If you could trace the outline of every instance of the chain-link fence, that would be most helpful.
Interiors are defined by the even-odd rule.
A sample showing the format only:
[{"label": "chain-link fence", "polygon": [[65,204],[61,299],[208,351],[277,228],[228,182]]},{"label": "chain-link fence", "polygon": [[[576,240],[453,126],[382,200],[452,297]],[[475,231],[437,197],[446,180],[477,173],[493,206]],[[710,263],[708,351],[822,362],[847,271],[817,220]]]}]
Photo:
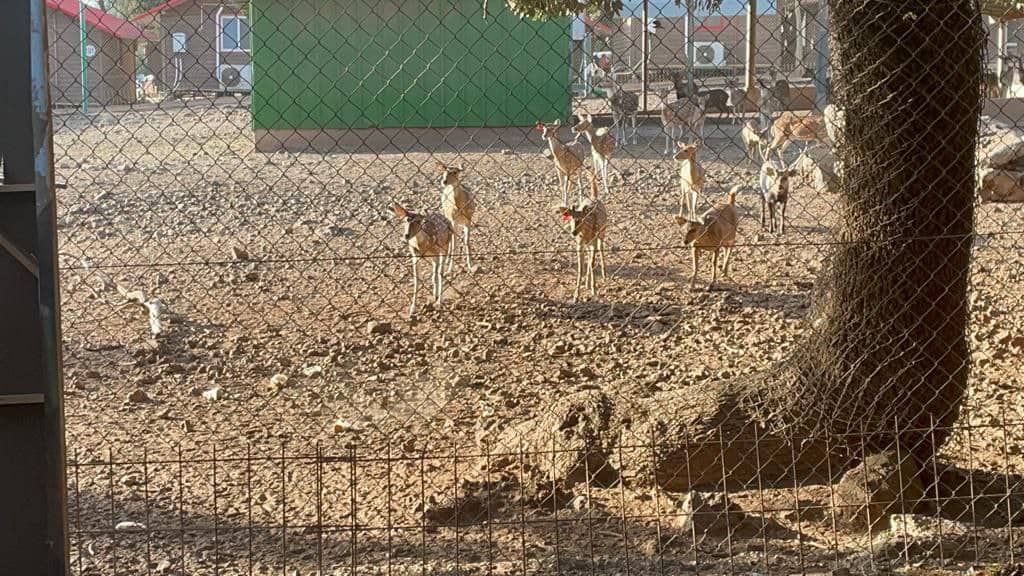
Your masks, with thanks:
[{"label": "chain-link fence", "polygon": [[503,1],[230,0],[100,1],[47,0],[56,169],[62,293],[72,564],[75,574],[679,574],[953,572],[1011,566],[1020,559],[1024,502],[1024,407],[1021,403],[1022,171],[1024,105],[1015,3],[955,2],[686,2],[634,0],[543,20],[520,19]]}]

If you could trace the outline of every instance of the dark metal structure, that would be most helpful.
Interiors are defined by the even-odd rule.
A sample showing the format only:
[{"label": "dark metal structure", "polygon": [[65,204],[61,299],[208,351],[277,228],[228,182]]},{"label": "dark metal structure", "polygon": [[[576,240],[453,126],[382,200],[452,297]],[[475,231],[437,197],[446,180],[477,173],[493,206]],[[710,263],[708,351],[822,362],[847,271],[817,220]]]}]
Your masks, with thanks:
[{"label": "dark metal structure", "polygon": [[0,47],[6,56],[0,60],[3,100],[0,106],[0,154],[3,164],[3,179],[0,183],[0,462],[4,462],[0,483],[0,574],[57,576],[67,573],[66,499],[59,314],[57,275],[51,115],[48,90],[46,25],[43,0],[18,0],[4,3],[4,16],[0,20]]}]

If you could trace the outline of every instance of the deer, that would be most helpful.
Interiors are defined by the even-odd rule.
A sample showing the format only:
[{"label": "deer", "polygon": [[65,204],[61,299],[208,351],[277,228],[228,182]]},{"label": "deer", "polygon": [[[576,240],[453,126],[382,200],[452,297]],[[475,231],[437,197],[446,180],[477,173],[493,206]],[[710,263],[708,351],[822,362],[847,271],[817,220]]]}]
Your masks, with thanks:
[{"label": "deer", "polygon": [[452,272],[455,256],[455,248],[457,227],[462,226],[464,244],[466,249],[466,269],[471,273],[475,272],[476,268],[472,263],[470,244],[470,232],[476,207],[475,196],[461,182],[461,174],[464,170],[461,166],[455,167],[438,162],[437,168],[441,174],[440,183],[442,187],[441,196],[442,212],[449,222],[453,231],[448,254],[448,273]]},{"label": "deer", "polygon": [[591,146],[591,154],[594,171],[600,173],[604,184],[605,193],[609,193],[608,170],[610,160],[616,149],[616,144],[614,136],[608,128],[594,128],[592,115],[580,113],[578,117],[579,121],[572,129],[578,138],[580,134],[585,135]]},{"label": "deer", "polygon": [[562,193],[562,205],[568,205],[568,198],[573,176],[577,177],[578,198],[581,203],[583,198],[582,185],[582,162],[578,155],[558,139],[558,131],[561,126],[561,121],[557,120],[550,124],[545,124],[539,121],[536,122],[536,129],[542,132],[542,137],[547,143],[559,177],[559,186]]},{"label": "deer", "polygon": [[756,119],[752,119],[745,122],[741,131],[741,137],[748,160],[751,166],[753,166],[760,153],[762,142],[762,133]]},{"label": "deer", "polygon": [[[586,286],[592,297],[597,295],[594,266],[596,258],[599,262],[602,281],[606,280],[605,263],[605,240],[608,221],[607,210],[598,197],[597,177],[595,171],[588,171],[591,191],[589,198],[573,206],[560,205],[557,210],[562,221],[569,224],[570,231],[576,242],[577,267],[576,284],[572,302],[579,302],[580,291],[586,276]],[[586,251],[586,263],[583,259]]]},{"label": "deer", "polygon": [[409,315],[410,319],[414,318],[417,311],[417,294],[419,285],[418,270],[418,261],[422,258],[430,259],[432,267],[432,284],[434,301],[437,307],[442,307],[443,285],[443,270],[444,260],[448,255],[451,245],[453,233],[449,221],[440,213],[419,214],[410,211],[395,201],[392,206],[393,214],[404,222],[403,234],[411,254],[412,275],[413,287]]},{"label": "deer", "polygon": [[660,118],[665,136],[665,146],[664,155],[672,154],[672,145],[676,140],[676,129],[689,130],[695,138],[698,134],[695,128],[695,119],[701,118],[701,133],[703,129],[703,111],[700,103],[690,99],[677,100],[671,103],[667,100],[671,89],[665,88],[658,92],[661,102]]},{"label": "deer", "polygon": [[657,92],[658,97],[662,98],[662,111],[659,116],[662,121],[662,129],[665,133],[665,156],[672,154],[672,143],[676,138],[676,128],[688,129],[690,125],[685,119],[692,114],[687,110],[691,104],[688,98],[678,99],[673,102],[669,102],[670,88],[664,88]]},{"label": "deer", "polygon": [[[770,233],[775,234],[777,229],[779,234],[785,234],[785,214],[790,192],[791,178],[797,177],[797,170],[782,163],[781,167],[777,166],[771,156],[770,148],[765,147],[762,152],[763,163],[761,168],[759,180],[761,195],[761,225],[763,230],[767,226]],[[766,214],[768,218],[766,223]]]},{"label": "deer", "polygon": [[609,75],[602,82],[600,86],[608,90],[608,99],[613,118],[613,129],[617,129],[615,135],[616,143],[627,145],[629,138],[625,133],[625,120],[630,118],[631,126],[631,134],[634,145],[637,141],[637,116],[639,108],[639,97],[635,94],[626,90]]},{"label": "deer", "polygon": [[681,191],[679,215],[683,217],[683,207],[686,206],[686,216],[691,219],[695,218],[697,201],[706,180],[704,167],[697,160],[698,145],[684,142],[677,142],[678,151],[673,158],[679,163],[680,193]]},{"label": "deer", "polygon": [[822,116],[814,115],[800,115],[790,111],[785,111],[772,124],[770,132],[772,137],[768,145],[768,152],[777,151],[780,161],[784,162],[783,155],[791,142],[800,141],[806,144],[810,142],[820,142],[825,143],[830,142],[825,120]]},{"label": "deer", "polygon": [[725,254],[723,274],[728,277],[730,261],[738,230],[738,217],[735,205],[735,198],[742,186],[737,185],[730,190],[725,203],[718,203],[702,215],[700,220],[679,215],[675,216],[675,222],[683,227],[683,239],[691,248],[692,275],[690,281],[690,287],[695,289],[698,273],[699,252],[704,251],[712,252],[713,256],[712,278],[707,289],[712,290],[717,280],[719,252],[724,250]]}]

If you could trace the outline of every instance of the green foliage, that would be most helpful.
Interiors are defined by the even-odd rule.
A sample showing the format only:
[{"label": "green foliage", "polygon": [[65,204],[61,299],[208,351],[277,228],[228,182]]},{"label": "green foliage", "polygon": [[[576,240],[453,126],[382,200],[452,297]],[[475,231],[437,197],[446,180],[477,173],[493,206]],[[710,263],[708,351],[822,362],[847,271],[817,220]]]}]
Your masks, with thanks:
[{"label": "green foliage", "polygon": [[[571,15],[584,12],[594,15],[599,14],[618,14],[623,6],[622,0],[504,0],[511,10],[522,17],[536,20]],[[721,4],[722,0],[693,0],[693,6],[701,8],[715,9]],[[674,0],[677,5],[681,4],[686,0]],[[485,4],[489,1],[484,0]]]}]

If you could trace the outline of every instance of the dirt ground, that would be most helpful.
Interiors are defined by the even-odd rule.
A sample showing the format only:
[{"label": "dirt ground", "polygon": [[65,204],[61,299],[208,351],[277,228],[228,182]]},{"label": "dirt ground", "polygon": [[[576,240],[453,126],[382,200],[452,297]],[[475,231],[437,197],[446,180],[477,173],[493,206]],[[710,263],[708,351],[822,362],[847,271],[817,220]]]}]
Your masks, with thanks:
[{"label": "dirt ground", "polygon": [[[948,560],[956,570],[1008,561],[1024,535],[996,509],[964,508],[937,538],[870,537],[834,528],[828,485],[753,490],[729,495],[758,526],[747,535],[703,536],[678,528],[679,495],[650,494],[620,483],[575,494],[570,505],[545,509],[522,500],[502,503],[468,526],[426,526],[423,509],[453,493],[472,476],[484,435],[537,415],[570,391],[598,388],[628,406],[667,388],[687,387],[699,396],[703,384],[761,370],[787,355],[803,333],[812,284],[827,256],[839,198],[803,185],[792,194],[784,237],[761,232],[755,174],[744,159],[734,124],[709,125],[703,157],[710,179],[704,207],[739,183],[740,236],[731,276],[709,291],[710,260],[702,261],[697,289],[689,288],[689,253],[672,218],[679,202],[676,172],[655,126],[644,126],[639,143],[619,152],[606,201],[610,215],[608,274],[596,298],[573,304],[575,249],[559,225],[555,174],[536,131],[516,131],[489,149],[470,142],[459,155],[256,153],[245,106],[224,103],[57,117],[55,136],[59,210],[68,453],[73,559],[77,573],[297,574],[748,573],[822,573],[841,565],[857,573]],[[1022,207],[1007,205],[978,206],[972,301],[973,371],[961,430],[946,448],[948,463],[979,474],[970,487],[1009,494],[1024,471],[1024,404],[1020,403],[1024,268]],[[439,202],[435,160],[461,164],[480,205],[471,243],[481,270],[469,274],[460,259],[447,279],[444,306],[407,320],[411,281],[407,251],[389,205],[397,199],[416,209],[435,209]],[[143,306],[124,302],[117,286],[161,301],[164,332],[153,339]],[[421,271],[420,305],[429,301],[429,272]]]}]

